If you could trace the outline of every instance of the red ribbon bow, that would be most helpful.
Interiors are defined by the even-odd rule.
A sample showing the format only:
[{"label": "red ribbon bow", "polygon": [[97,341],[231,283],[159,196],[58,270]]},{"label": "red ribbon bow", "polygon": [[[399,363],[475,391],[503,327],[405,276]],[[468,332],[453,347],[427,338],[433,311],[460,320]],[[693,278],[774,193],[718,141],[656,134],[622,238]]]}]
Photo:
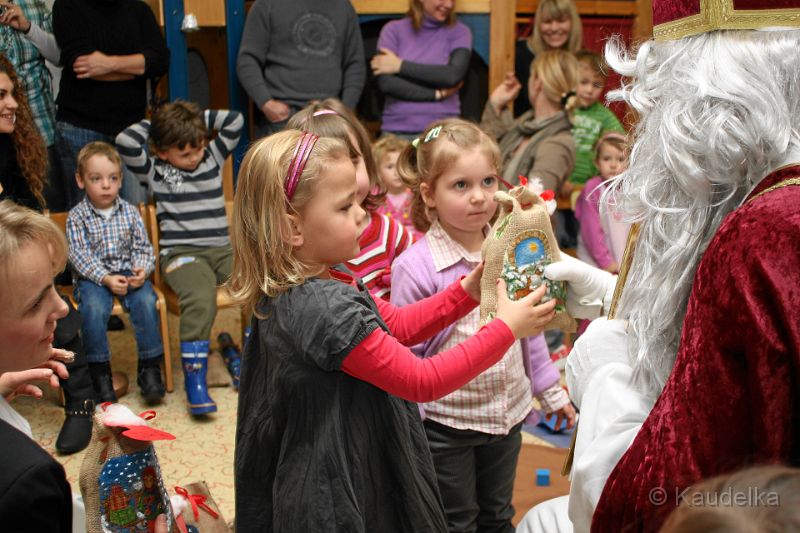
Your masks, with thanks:
[{"label": "red ribbon bow", "polygon": [[199,520],[199,508],[201,508],[209,514],[215,519],[217,519],[219,515],[205,503],[207,499],[206,495],[194,494],[189,494],[185,488],[178,486],[174,487],[176,493],[189,501],[191,505],[195,521]]}]

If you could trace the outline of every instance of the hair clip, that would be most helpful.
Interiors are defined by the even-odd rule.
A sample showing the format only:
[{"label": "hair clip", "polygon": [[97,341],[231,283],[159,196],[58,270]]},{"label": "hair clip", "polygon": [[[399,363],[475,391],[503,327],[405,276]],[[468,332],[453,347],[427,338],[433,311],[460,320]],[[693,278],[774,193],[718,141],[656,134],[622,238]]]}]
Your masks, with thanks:
[{"label": "hair clip", "polygon": [[576,92],[574,91],[568,91],[562,95],[560,102],[561,107],[563,107],[567,105],[569,99],[572,97],[576,96]]},{"label": "hair clip", "polygon": [[433,128],[429,131],[425,137],[423,143],[427,143],[437,138],[440,134],[442,130],[442,126],[438,126],[434,128]]},{"label": "hair clip", "polygon": [[411,141],[411,145],[416,149],[417,149],[420,142],[420,138],[418,137],[417,137]]},{"label": "hair clip", "polygon": [[291,201],[296,189],[305,166],[315,144],[319,138],[317,135],[304,131],[302,136],[298,140],[293,153],[287,172],[285,183],[285,190],[287,201]]}]

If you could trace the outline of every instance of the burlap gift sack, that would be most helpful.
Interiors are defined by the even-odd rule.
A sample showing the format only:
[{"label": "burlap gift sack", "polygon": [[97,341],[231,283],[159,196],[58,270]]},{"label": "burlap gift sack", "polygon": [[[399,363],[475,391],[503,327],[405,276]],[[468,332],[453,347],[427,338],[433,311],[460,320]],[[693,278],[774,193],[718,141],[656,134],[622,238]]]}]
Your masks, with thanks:
[{"label": "burlap gift sack", "polygon": [[165,489],[152,441],[175,438],[170,434],[148,427],[146,420],[156,415],[151,410],[138,417],[122,404],[103,404],[97,408],[93,420],[92,436],[80,469],[79,482],[85,506],[87,533],[118,533],[153,532],[155,518],[160,514],[165,514],[171,532],[174,522],[168,495]]},{"label": "burlap gift sack", "polygon": [[196,532],[201,533],[231,533],[232,529],[226,522],[204,481],[200,481],[183,486],[175,486],[176,494],[172,497],[173,509],[176,515],[176,525],[179,532],[184,533]]},{"label": "burlap gift sack", "polygon": [[497,306],[496,285],[497,279],[501,277],[505,280],[509,298],[515,300],[524,297],[545,282],[547,291],[541,302],[557,299],[555,316],[547,325],[545,330],[558,329],[568,332],[574,332],[576,328],[575,320],[565,310],[566,288],[564,283],[552,281],[543,277],[543,269],[549,263],[560,260],[561,256],[552,228],[548,211],[544,200],[526,186],[512,188],[508,193],[501,191],[496,192],[494,197],[500,206],[501,211],[482,247],[482,254],[485,264],[481,282],[481,323],[484,324],[494,318]]}]

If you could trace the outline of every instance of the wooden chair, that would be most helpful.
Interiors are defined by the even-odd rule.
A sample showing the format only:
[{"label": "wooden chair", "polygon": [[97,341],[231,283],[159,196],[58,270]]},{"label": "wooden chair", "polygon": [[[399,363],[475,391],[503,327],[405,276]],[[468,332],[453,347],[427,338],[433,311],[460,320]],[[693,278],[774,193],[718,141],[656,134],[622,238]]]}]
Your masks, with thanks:
[{"label": "wooden chair", "polygon": [[[146,206],[150,240],[153,244],[156,257],[156,268],[154,274],[154,284],[157,285],[164,295],[166,300],[167,310],[174,315],[180,316],[180,308],[177,295],[172,290],[161,275],[160,264],[160,230],[156,214],[156,206],[152,205]],[[225,287],[218,287],[216,301],[217,309],[221,309],[234,307],[241,309],[241,332],[242,346],[244,341],[244,332],[249,323],[249,317],[239,304],[233,301],[229,293]],[[226,201],[225,204],[226,213],[230,225],[233,209],[233,201]],[[230,158],[227,163],[230,164]]]},{"label": "wooden chair", "polygon": [[[171,393],[174,389],[171,358],[170,341],[167,318],[167,304],[164,293],[160,289],[154,276],[158,271],[158,265],[156,261],[156,269],[151,277],[151,281],[156,297],[156,308],[160,317],[161,336],[164,353],[164,369],[166,390]],[[52,220],[66,233],[67,212],[54,212],[45,211],[46,215]],[[77,308],[73,296],[73,285],[63,285],[58,287],[59,293],[69,298]],[[139,204],[139,210],[145,225],[145,229],[149,237],[153,234],[148,224],[147,209],[144,204]],[[118,299],[114,296],[112,311],[112,315],[120,316],[125,312]],[[157,258],[157,247],[153,247]]]}]

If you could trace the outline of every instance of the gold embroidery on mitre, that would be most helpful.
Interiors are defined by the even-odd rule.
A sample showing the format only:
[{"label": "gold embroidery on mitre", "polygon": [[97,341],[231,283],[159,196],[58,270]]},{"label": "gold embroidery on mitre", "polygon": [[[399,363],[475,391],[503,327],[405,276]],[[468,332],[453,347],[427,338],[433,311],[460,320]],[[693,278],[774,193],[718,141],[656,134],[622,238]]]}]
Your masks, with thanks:
[{"label": "gold embroidery on mitre", "polygon": [[688,36],[716,30],[726,30],[755,29],[767,27],[800,27],[800,8],[769,9],[757,10],[734,10],[733,0],[700,0],[701,13],[677,20],[664,23],[654,26],[653,33],[655,40],[660,41],[679,39]]}]

